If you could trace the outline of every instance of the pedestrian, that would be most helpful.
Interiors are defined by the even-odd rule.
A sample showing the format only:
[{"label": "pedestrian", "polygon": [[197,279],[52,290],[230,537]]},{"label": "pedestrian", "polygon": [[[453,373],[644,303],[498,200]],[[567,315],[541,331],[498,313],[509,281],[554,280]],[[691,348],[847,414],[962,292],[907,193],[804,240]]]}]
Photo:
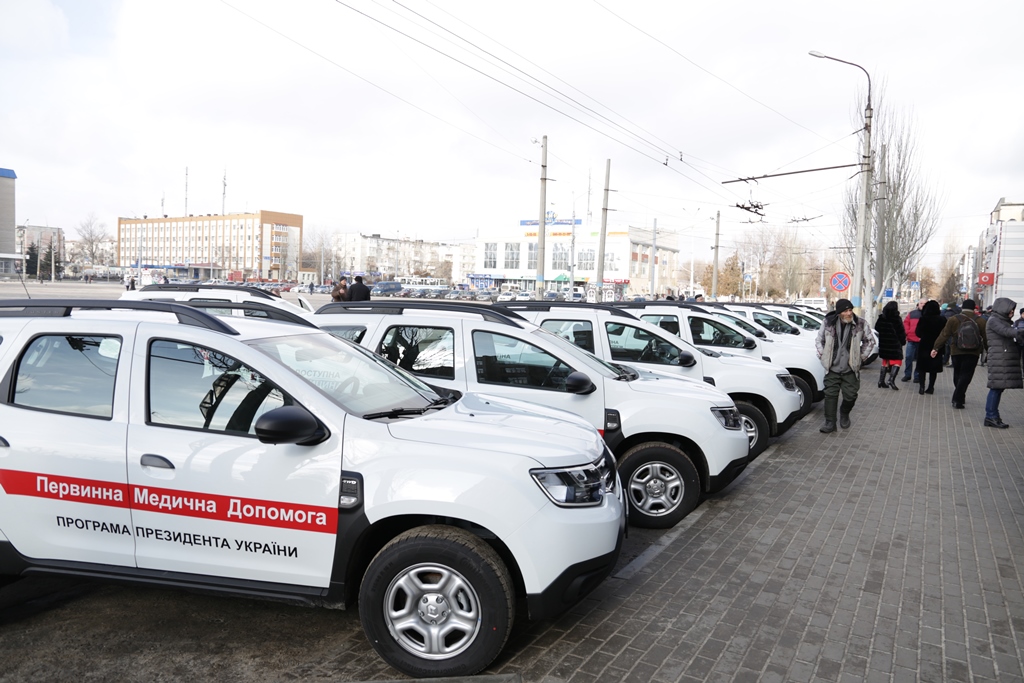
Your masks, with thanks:
[{"label": "pedestrian", "polygon": [[986,401],[984,426],[1004,429],[1010,426],[1000,420],[999,405],[1002,393],[1006,389],[1019,389],[1024,387],[1024,380],[1020,371],[1021,344],[1024,339],[1024,332],[1014,328],[1010,318],[1017,302],[1001,296],[992,305],[992,313],[987,322],[986,331],[986,339],[989,352],[988,371],[988,383],[989,393]]},{"label": "pedestrian", "polygon": [[[960,310],[954,301],[942,304],[941,309],[941,316],[947,321],[954,316],[959,314]],[[948,339],[942,353],[942,362],[944,367],[951,367],[951,344]]]},{"label": "pedestrian", "polygon": [[694,301],[697,303],[702,303],[705,301],[704,296],[701,292],[694,297]]},{"label": "pedestrian", "polygon": [[951,358],[954,388],[952,399],[952,407],[956,409],[964,409],[966,392],[972,380],[980,357],[985,345],[985,336],[986,322],[977,313],[975,302],[970,299],[965,299],[961,307],[961,313],[949,318],[930,352],[931,357],[935,358],[948,341],[951,347]]},{"label": "pedestrian", "polygon": [[128,291],[132,291],[136,290],[136,281],[134,276],[129,276],[128,283],[126,288]]},{"label": "pedestrian", "polygon": [[340,302],[348,300],[348,289],[347,282],[345,277],[341,277],[332,290],[331,293],[332,302]]},{"label": "pedestrian", "polygon": [[903,347],[906,342],[906,332],[899,311],[899,304],[895,301],[889,301],[883,308],[882,313],[876,321],[875,330],[878,335],[878,356],[882,361],[878,384],[878,388],[884,388],[888,387],[894,390],[899,390],[895,381],[903,361]]},{"label": "pedestrian", "polygon": [[922,297],[917,303],[916,307],[908,313],[903,322],[906,335],[906,359],[904,373],[901,381],[905,382],[910,381],[912,376],[915,384],[919,382],[919,374],[914,367],[914,363],[916,359],[920,340],[916,332],[916,328],[921,316],[921,312],[923,307],[928,300]]},{"label": "pedestrian", "polygon": [[312,281],[309,283],[308,290],[311,296],[314,292],[314,284]]},{"label": "pedestrian", "polygon": [[363,282],[363,277],[359,275],[355,276],[353,285],[349,289],[349,296],[348,300],[353,301],[368,301],[371,299],[370,290]]},{"label": "pedestrian", "polygon": [[859,390],[859,371],[863,363],[871,358],[876,352],[874,337],[866,321],[856,316],[851,302],[846,299],[838,299],[834,311],[828,313],[816,337],[817,354],[826,371],[824,407],[825,421],[819,432],[826,433],[835,432],[839,393],[843,395],[842,405],[838,407],[839,426],[845,429],[851,427],[850,414],[856,402]]},{"label": "pedestrian", "polygon": [[916,331],[920,339],[917,360],[919,380],[918,395],[933,394],[937,374],[942,372],[943,368],[941,349],[939,353],[934,356],[929,351],[935,347],[936,341],[946,325],[946,320],[941,314],[941,308],[936,300],[928,300],[922,310],[922,315],[918,323]]}]

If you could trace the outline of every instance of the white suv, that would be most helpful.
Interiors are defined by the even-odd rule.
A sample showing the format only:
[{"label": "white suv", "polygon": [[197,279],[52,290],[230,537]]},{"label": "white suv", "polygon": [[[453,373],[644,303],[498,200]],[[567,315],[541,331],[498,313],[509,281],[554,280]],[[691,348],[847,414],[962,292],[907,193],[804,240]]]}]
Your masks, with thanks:
[{"label": "white suv", "polygon": [[767,447],[769,436],[776,436],[786,431],[801,415],[802,396],[791,374],[782,366],[749,358],[725,355],[709,349],[700,349],[659,327],[640,320],[622,309],[599,305],[531,302],[519,304],[504,304],[504,308],[514,310],[541,327],[566,338],[602,359],[653,371],[659,371],[710,383],[728,393],[741,413],[748,440],[751,457],[755,457]]},{"label": "white suv", "polygon": [[545,331],[514,312],[497,307],[468,304],[380,302],[345,302],[325,305],[311,318],[318,326],[362,344],[432,385],[446,390],[471,391],[537,403],[574,412],[602,431],[605,439],[619,461],[619,472],[631,505],[630,520],[638,526],[661,528],[673,526],[699,503],[702,493],[720,490],[748,463],[748,444],[739,413],[729,395],[705,383],[646,373],[602,361],[561,337]]},{"label": "white suv", "polygon": [[642,319],[665,329],[700,348],[705,348],[727,354],[762,359],[784,367],[794,376],[797,385],[804,397],[802,410],[805,414],[812,409],[812,404],[824,398],[824,370],[814,352],[792,344],[776,343],[759,335],[756,327],[737,314],[714,304],[691,304],[667,302],[617,303],[617,307],[625,308]]},{"label": "white suv", "polygon": [[[213,284],[209,285],[153,284],[137,290],[127,291],[121,296],[121,300],[176,301],[196,301],[208,303],[225,302],[256,302],[275,307],[297,314],[314,311],[314,307],[302,296],[298,296],[299,306],[272,293],[258,288],[241,285],[233,285]],[[253,315],[249,313],[235,311],[235,315]]]},{"label": "white suv", "polygon": [[373,354],[312,327],[208,314],[176,303],[112,300],[0,300],[0,575],[57,574],[200,590],[338,608],[356,602],[369,642],[388,663],[412,677],[469,675],[484,669],[504,648],[521,594],[530,618],[551,618],[591,591],[615,566],[625,528],[625,507],[612,456],[594,427],[568,412],[476,395],[444,396]]}]

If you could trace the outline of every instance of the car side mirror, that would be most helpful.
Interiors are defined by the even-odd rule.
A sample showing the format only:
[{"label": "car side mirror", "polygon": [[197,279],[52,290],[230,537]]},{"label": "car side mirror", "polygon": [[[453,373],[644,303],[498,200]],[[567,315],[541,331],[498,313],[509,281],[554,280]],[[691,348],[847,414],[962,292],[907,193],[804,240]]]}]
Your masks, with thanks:
[{"label": "car side mirror", "polygon": [[567,392],[572,394],[585,395],[596,391],[596,386],[585,373],[574,371],[567,376],[565,380],[565,387]]},{"label": "car side mirror", "polygon": [[750,337],[744,337],[743,348],[749,350],[757,348],[757,341]]},{"label": "car side mirror", "polygon": [[282,444],[293,443],[299,445],[313,445],[322,441],[326,438],[326,432],[314,416],[301,406],[292,405],[282,407],[266,412],[257,419],[255,426],[255,433],[261,443],[274,444]]},{"label": "car side mirror", "polygon": [[756,337],[763,339],[767,336],[765,331],[759,329],[754,331],[754,333]]},{"label": "car side mirror", "polygon": [[799,335],[801,334],[800,330],[796,327],[790,327],[789,329],[789,333],[793,335]]},{"label": "car side mirror", "polygon": [[680,351],[678,357],[679,365],[683,367],[693,367],[697,362],[693,354],[688,351]]}]

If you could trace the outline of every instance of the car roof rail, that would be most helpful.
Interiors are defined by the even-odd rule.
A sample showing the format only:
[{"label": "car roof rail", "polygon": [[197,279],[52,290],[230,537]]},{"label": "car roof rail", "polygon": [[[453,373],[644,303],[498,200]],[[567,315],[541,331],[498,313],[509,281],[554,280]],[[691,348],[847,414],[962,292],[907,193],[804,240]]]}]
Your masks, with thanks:
[{"label": "car roof rail", "polygon": [[[708,312],[707,308],[717,305],[713,303],[710,304],[706,302],[697,303],[677,301],[652,301],[648,302],[614,302],[613,306],[630,309],[655,308],[661,307],[670,308],[680,308],[689,309],[701,312]],[[719,308],[723,307],[718,305]]]},{"label": "car roof rail", "polygon": [[139,291],[145,292],[160,291],[168,291],[197,292],[203,290],[221,290],[242,291],[256,297],[272,300],[280,298],[264,290],[254,287],[242,285],[225,285],[217,284],[213,285],[191,284],[152,284],[142,287]]},{"label": "car roof rail", "polygon": [[243,302],[217,302],[193,300],[177,301],[176,303],[200,309],[219,309],[260,311],[267,315],[247,316],[247,319],[267,320],[292,323],[307,327],[318,329],[316,325],[307,319],[295,313],[264,302],[249,301]]},{"label": "car roof rail", "polygon": [[490,321],[522,328],[520,321],[528,322],[524,317],[513,311],[504,310],[496,311],[494,306],[468,303],[454,303],[442,300],[428,302],[395,301],[351,302],[334,302],[326,304],[317,310],[314,314],[351,313],[366,313],[400,315],[406,311],[429,310],[469,313],[477,314]]},{"label": "car roof rail", "polygon": [[163,312],[174,314],[177,318],[179,323],[208,329],[225,334],[238,335],[238,331],[228,325],[221,319],[213,315],[178,302],[142,301],[112,299],[14,299],[12,300],[0,300],[0,317],[70,317],[72,309],[111,310],[139,310]]},{"label": "car roof rail", "polygon": [[620,308],[607,304],[599,303],[561,301],[534,301],[519,302],[497,302],[492,306],[513,310],[517,309],[528,310],[548,310],[559,308],[595,309],[607,311],[614,315],[636,319],[636,317]]}]

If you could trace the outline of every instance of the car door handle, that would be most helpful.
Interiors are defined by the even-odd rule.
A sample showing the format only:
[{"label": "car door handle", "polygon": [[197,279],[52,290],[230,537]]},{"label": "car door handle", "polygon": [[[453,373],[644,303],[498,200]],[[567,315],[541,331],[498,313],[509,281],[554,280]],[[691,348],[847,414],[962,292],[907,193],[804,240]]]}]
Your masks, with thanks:
[{"label": "car door handle", "polygon": [[166,458],[162,456],[153,454],[143,454],[140,460],[140,464],[143,466],[170,469],[174,469],[174,465]]}]

